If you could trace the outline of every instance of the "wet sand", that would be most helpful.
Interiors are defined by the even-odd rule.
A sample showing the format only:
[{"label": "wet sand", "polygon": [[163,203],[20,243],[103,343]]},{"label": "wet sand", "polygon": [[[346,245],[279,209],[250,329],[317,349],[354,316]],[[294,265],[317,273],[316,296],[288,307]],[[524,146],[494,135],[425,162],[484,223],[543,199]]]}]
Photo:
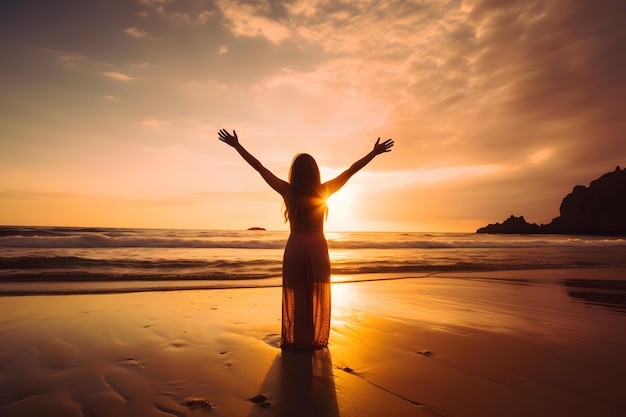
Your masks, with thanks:
[{"label": "wet sand", "polygon": [[333,284],[333,316],[329,348],[310,354],[282,353],[276,346],[280,324],[280,288],[201,290],[115,294],[0,297],[0,416],[327,416],[589,416],[620,417],[626,408],[623,388],[626,384],[626,270],[568,270],[516,271],[445,274],[413,279]]}]

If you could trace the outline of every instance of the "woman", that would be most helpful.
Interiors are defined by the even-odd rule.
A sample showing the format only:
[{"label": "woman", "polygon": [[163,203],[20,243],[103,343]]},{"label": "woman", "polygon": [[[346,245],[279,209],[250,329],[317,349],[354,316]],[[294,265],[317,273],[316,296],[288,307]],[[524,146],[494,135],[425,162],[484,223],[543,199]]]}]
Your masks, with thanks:
[{"label": "woman", "polygon": [[235,148],[242,157],[259,173],[269,186],[281,195],[285,203],[285,219],[289,221],[291,233],[287,242],[283,259],[283,283],[281,349],[315,349],[327,346],[330,329],[331,302],[330,295],[330,264],[327,244],[323,231],[323,227],[327,212],[326,200],[346,183],[348,179],[378,155],[390,151],[394,143],[392,139],[388,139],[381,144],[378,138],[372,151],[334,179],[321,184],[320,174],[316,161],[309,154],[300,154],[295,157],[290,168],[289,182],[280,179],[267,169],[240,144],[235,130],[232,135],[224,128],[217,134],[220,140]]}]

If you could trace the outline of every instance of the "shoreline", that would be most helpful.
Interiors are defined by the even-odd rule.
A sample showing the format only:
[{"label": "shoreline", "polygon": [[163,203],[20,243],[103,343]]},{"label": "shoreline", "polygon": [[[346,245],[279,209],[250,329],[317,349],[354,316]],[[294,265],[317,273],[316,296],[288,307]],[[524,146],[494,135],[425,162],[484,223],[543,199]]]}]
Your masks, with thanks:
[{"label": "shoreline", "polygon": [[[420,278],[354,282],[333,286],[333,310],[329,348],[310,356],[284,354],[274,346],[280,327],[280,289],[276,287],[239,289],[167,291],[107,294],[4,296],[0,305],[0,415],[23,416],[44,413],[50,416],[197,416],[209,411],[216,416],[281,416],[313,410],[327,416],[529,416],[619,416],[626,406],[621,390],[626,384],[626,367],[622,360],[626,345],[626,311],[615,308],[618,304],[592,302],[573,295],[564,283],[568,278],[586,285],[595,278],[605,286],[586,288],[587,293],[608,293],[622,301],[625,270],[583,269],[443,273]],[[248,399],[259,395],[266,399],[258,405]]]}]

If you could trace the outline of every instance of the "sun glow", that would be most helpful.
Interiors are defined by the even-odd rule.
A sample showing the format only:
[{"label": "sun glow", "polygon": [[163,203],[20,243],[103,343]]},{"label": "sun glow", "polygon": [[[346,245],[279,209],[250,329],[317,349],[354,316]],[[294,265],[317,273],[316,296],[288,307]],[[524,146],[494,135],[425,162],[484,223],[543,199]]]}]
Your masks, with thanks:
[{"label": "sun glow", "polygon": [[348,187],[340,190],[328,198],[327,203],[329,211],[326,228],[331,231],[353,231],[356,225],[354,211],[355,204],[354,204],[358,197],[356,190]]}]

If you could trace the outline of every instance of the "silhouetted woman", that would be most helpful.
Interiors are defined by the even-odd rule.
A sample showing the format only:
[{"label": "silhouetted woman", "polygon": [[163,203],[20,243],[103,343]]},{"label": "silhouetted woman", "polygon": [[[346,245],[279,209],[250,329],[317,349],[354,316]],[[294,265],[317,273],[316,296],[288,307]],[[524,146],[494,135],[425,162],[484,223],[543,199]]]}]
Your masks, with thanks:
[{"label": "silhouetted woman", "polygon": [[381,144],[378,138],[372,151],[334,179],[321,183],[320,174],[316,161],[309,154],[300,154],[295,157],[290,168],[289,182],[280,179],[267,169],[240,144],[235,130],[232,135],[223,128],[218,134],[220,140],[235,148],[242,157],[259,173],[269,186],[281,195],[285,203],[285,219],[289,221],[291,232],[286,245],[283,260],[283,281],[281,349],[302,349],[321,348],[327,346],[330,329],[331,304],[330,287],[330,263],[327,244],[323,231],[324,222],[327,212],[326,200],[346,183],[348,179],[381,153],[389,152],[394,144],[393,139],[388,139]]}]

